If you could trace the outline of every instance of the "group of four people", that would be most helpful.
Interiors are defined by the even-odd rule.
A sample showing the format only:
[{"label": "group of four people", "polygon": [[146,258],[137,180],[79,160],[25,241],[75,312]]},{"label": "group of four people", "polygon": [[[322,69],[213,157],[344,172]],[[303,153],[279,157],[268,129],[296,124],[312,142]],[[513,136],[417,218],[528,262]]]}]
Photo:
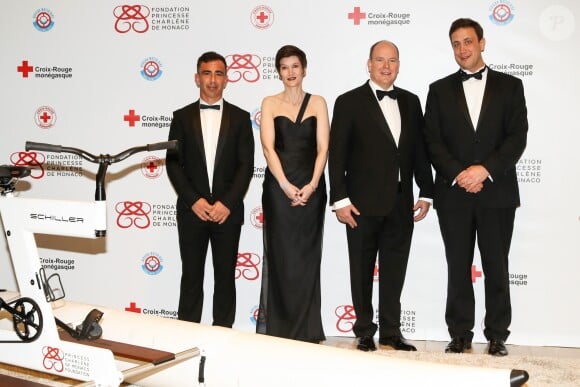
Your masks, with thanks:
[{"label": "group of four people", "polygon": [[[310,342],[325,341],[321,312],[320,272],[324,219],[327,194],[324,172],[328,158],[330,204],[339,222],[346,224],[349,259],[351,295],[356,318],[353,330],[359,351],[376,351],[374,336],[379,330],[379,343],[400,350],[417,350],[400,333],[401,296],[415,222],[425,219],[432,203],[436,207],[448,265],[447,303],[445,317],[451,339],[445,352],[460,353],[470,348],[473,336],[475,305],[471,273],[476,236],[485,277],[485,334],[490,355],[505,356],[511,318],[508,259],[515,212],[519,199],[515,166],[526,146],[527,116],[522,80],[487,68],[481,55],[486,45],[481,26],[474,20],[461,18],[453,22],[448,35],[460,70],[430,85],[424,116],[418,96],[394,85],[400,67],[398,46],[386,39],[372,45],[367,63],[370,81],[337,97],[330,125],[325,99],[305,92],[301,86],[308,66],[305,53],[293,45],[282,46],[274,61],[285,90],[262,101],[260,138],[268,169],[264,177],[262,201],[264,219],[262,283],[256,332]],[[236,301],[234,276],[243,215],[243,200],[253,173],[254,143],[249,114],[222,99],[227,80],[225,58],[212,51],[199,57],[195,81],[200,90],[200,100],[174,112],[168,139],[179,141],[178,151],[167,153],[167,173],[177,193],[177,219],[182,267],[178,319],[199,322],[202,314],[204,264],[211,243],[214,272],[213,325],[233,326]],[[378,253],[378,322],[374,321],[372,300],[373,278]],[[413,177],[420,191],[416,203],[413,197]],[[437,171],[434,183],[430,164]]]}]

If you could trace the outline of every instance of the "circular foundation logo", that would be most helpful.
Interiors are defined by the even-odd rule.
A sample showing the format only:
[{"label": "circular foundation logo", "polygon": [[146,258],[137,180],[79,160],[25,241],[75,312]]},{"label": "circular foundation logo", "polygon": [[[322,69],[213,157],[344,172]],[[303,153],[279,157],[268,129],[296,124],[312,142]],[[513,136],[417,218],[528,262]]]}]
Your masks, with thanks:
[{"label": "circular foundation logo", "polygon": [[49,10],[45,8],[41,8],[36,11],[33,15],[33,25],[35,29],[41,32],[46,32],[51,30],[54,26],[54,20],[53,22],[54,17],[53,13]]},{"label": "circular foundation logo", "polygon": [[490,12],[489,19],[494,23],[498,25],[505,25],[511,23],[514,17],[514,6],[510,3],[506,1],[499,1],[493,3],[490,7]]},{"label": "circular foundation logo", "polygon": [[160,78],[163,73],[162,68],[162,64],[157,58],[153,57],[149,57],[142,61],[140,73],[143,78],[149,81],[154,81]]},{"label": "circular foundation logo", "polygon": [[144,272],[149,275],[157,275],[164,269],[162,264],[163,260],[159,254],[152,252],[150,252],[146,254],[141,259],[142,263],[141,267]]},{"label": "circular foundation logo", "polygon": [[259,305],[255,305],[251,308],[250,313],[250,322],[254,325],[256,325],[259,317],[260,312]]},{"label": "circular foundation logo", "polygon": [[261,29],[267,29],[273,24],[274,20],[274,15],[273,10],[269,7],[265,5],[261,5],[254,8],[251,12],[250,18],[251,22],[256,28]]},{"label": "circular foundation logo", "polygon": [[261,109],[259,108],[257,108],[252,112],[251,117],[252,125],[254,130],[260,130],[261,124]]},{"label": "circular foundation logo", "polygon": [[35,111],[35,122],[37,126],[43,129],[47,129],[52,127],[55,123],[57,117],[54,109],[49,106],[42,106]]}]

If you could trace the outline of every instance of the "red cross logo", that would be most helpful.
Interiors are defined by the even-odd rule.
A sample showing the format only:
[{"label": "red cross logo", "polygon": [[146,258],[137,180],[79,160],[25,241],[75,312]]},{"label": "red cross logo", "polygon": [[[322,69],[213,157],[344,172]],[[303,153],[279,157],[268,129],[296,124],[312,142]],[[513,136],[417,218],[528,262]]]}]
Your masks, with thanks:
[{"label": "red cross logo", "polygon": [[262,10],[256,17],[262,24],[266,22],[264,21],[268,19],[268,15],[266,15]]},{"label": "red cross logo", "polygon": [[360,7],[354,7],[354,8],[353,12],[349,13],[348,14],[348,19],[350,19],[354,20],[354,25],[360,25],[360,20],[366,18],[366,13],[360,11]]},{"label": "red cross logo", "polygon": [[254,8],[251,12],[250,21],[256,28],[263,29],[269,28],[274,22],[274,15],[273,11],[269,6],[261,5]]},{"label": "red cross logo", "polygon": [[137,307],[135,302],[131,302],[129,307],[127,307],[126,306],[125,311],[137,313],[141,313],[141,308]]},{"label": "red cross logo", "polygon": [[49,106],[41,106],[36,110],[35,115],[35,123],[41,128],[46,129],[51,128],[55,124],[57,116],[55,111]]},{"label": "red cross logo", "polygon": [[152,161],[147,164],[147,168],[151,174],[152,173],[158,168],[158,167],[156,163]]},{"label": "red cross logo", "polygon": [[475,265],[472,265],[471,268],[471,275],[472,283],[475,283],[477,278],[481,278],[482,276],[482,272],[477,270]]},{"label": "red cross logo", "polygon": [[29,65],[27,60],[24,60],[21,65],[17,67],[17,71],[22,73],[23,78],[28,78],[28,74],[32,72],[33,72],[33,67]]},{"label": "red cross logo", "polygon": [[124,121],[125,121],[129,122],[129,126],[134,128],[136,120],[137,121],[140,121],[140,116],[135,114],[135,110],[134,109],[130,109],[129,112],[129,114],[124,115]]},{"label": "red cross logo", "polygon": [[263,212],[261,212],[254,218],[257,220],[258,220],[260,224],[263,224],[264,220]]},{"label": "red cross logo", "polygon": [[261,206],[258,206],[251,211],[250,219],[252,224],[255,228],[261,229],[263,226],[265,219],[262,208]]},{"label": "red cross logo", "polygon": [[53,117],[49,115],[48,114],[45,110],[39,118],[45,123],[46,123]]},{"label": "red cross logo", "polygon": [[163,170],[163,163],[159,158],[155,156],[149,155],[142,160],[141,167],[141,171],[146,178],[153,179],[158,178],[162,174]]}]

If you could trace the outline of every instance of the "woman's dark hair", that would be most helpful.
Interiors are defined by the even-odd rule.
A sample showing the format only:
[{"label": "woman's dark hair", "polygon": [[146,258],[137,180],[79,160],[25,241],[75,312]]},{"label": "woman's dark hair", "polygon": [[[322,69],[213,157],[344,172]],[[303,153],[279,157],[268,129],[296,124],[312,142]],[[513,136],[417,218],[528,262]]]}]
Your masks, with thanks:
[{"label": "woman's dark hair", "polygon": [[283,58],[294,56],[298,57],[299,60],[303,68],[307,68],[307,63],[306,54],[302,50],[295,46],[291,45],[286,45],[281,47],[276,54],[275,61],[275,65],[278,72],[280,71],[280,63]]}]

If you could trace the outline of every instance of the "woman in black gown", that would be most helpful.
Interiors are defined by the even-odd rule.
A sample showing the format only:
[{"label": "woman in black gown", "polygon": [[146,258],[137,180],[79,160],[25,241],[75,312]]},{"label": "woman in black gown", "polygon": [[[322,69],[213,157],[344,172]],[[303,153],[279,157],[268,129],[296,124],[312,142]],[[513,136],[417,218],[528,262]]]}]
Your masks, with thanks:
[{"label": "woman in black gown", "polygon": [[278,73],[285,90],[278,94],[264,98],[261,109],[261,142],[267,165],[263,187],[262,203],[264,218],[263,238],[264,248],[260,307],[256,331],[264,334],[316,343],[325,340],[321,317],[320,269],[322,250],[322,237],[327,196],[325,181],[323,173],[327,159],[329,135],[329,123],[327,106],[323,97],[303,92],[302,82],[306,72],[307,61],[304,52],[295,46],[287,45],[279,49],[275,60]]}]

